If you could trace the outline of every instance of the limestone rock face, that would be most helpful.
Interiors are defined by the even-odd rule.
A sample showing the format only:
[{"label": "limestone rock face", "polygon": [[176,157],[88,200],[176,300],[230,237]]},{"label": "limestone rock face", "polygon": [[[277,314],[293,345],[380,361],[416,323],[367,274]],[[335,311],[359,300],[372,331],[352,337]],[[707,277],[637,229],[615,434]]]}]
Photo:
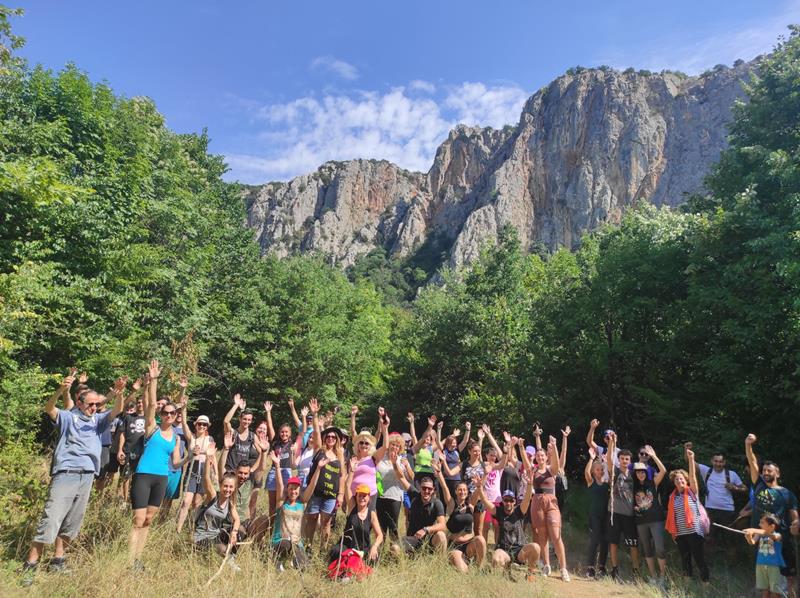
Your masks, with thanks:
[{"label": "limestone rock face", "polygon": [[743,87],[756,64],[739,62],[732,68],[720,67],[702,77],[687,77],[671,73],[641,74],[603,69],[586,69],[564,75],[529,98],[516,125],[498,129],[457,126],[439,148],[428,174],[409,172],[385,161],[359,160],[325,163],[314,173],[283,183],[271,183],[248,190],[248,225],[254,229],[263,250],[284,256],[294,252],[319,251],[344,268],[359,257],[380,245],[395,256],[409,256],[433,234],[447,242],[450,266],[458,267],[474,261],[483,245],[494,241],[504,224],[515,225],[525,248],[540,244],[550,249],[576,246],[582,234],[606,222],[616,222],[628,207],[640,201],[675,206],[689,194],[701,191],[703,178],[726,145],[727,126],[735,100],[745,98]]}]

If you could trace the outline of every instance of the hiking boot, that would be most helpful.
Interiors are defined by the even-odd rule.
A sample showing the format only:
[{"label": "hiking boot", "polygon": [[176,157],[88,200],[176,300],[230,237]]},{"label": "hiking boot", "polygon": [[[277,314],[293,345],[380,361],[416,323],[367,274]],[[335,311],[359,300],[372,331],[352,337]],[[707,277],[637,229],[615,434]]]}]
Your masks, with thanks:
[{"label": "hiking boot", "polygon": [[66,562],[66,559],[62,557],[63,558],[52,558],[48,564],[48,572],[54,573],[65,574],[71,574],[72,570],[68,569]]}]

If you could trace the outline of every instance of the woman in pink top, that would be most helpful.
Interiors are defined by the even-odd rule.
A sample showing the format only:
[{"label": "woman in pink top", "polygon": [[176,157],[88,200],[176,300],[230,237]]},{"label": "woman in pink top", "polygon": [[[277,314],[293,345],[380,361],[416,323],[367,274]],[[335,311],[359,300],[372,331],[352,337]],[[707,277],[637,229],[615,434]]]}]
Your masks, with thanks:
[{"label": "woman in pink top", "polygon": [[[377,483],[376,479],[377,465],[383,458],[386,451],[385,445],[376,450],[376,439],[369,431],[363,431],[354,437],[353,441],[354,455],[358,461],[353,471],[351,491],[355,496],[355,487],[364,484],[370,488],[370,508],[374,510],[377,500]],[[379,410],[379,426],[382,438],[388,438],[388,431],[389,419],[382,406]]]}]

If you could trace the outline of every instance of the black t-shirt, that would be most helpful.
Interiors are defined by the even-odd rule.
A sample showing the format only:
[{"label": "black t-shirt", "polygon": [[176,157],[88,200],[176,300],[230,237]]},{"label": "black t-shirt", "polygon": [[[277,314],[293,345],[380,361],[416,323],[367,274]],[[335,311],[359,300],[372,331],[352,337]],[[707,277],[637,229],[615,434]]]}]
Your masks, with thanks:
[{"label": "black t-shirt", "polygon": [[[333,499],[337,498],[339,491],[342,472],[340,460],[333,460],[328,462],[320,473],[313,495],[318,498]],[[312,478],[318,466],[319,461],[325,456],[325,450],[319,450],[314,455],[311,466],[309,470],[308,479]]]},{"label": "black t-shirt", "polygon": [[500,486],[501,497],[507,490],[511,490],[514,494],[514,496],[519,496],[520,476],[516,467],[509,465],[504,468],[504,469],[501,475]]},{"label": "black t-shirt", "polygon": [[280,469],[291,469],[291,461],[293,442],[290,440],[282,444],[280,440],[275,440],[272,445],[272,449],[276,452],[280,460]]},{"label": "black t-shirt", "polygon": [[653,480],[647,479],[643,483],[639,483],[637,478],[634,482],[634,513],[637,523],[651,523],[665,520],[656,486]]},{"label": "black t-shirt", "polygon": [[365,551],[370,549],[371,545],[371,516],[372,510],[369,509],[366,517],[363,521],[359,516],[357,508],[353,508],[347,518],[343,534],[343,547]]},{"label": "black t-shirt", "polygon": [[255,445],[255,436],[253,432],[248,430],[246,438],[242,441],[238,431],[234,431],[234,445],[229,451],[225,466],[225,471],[235,471],[239,464],[246,462],[253,466],[258,457],[258,450]]},{"label": "black t-shirt", "polygon": [[447,520],[447,528],[450,533],[456,535],[467,534],[473,532],[473,508],[470,504],[466,504],[461,507],[456,507]]},{"label": "black t-shirt", "polygon": [[131,459],[137,459],[142,455],[144,447],[144,439],[146,420],[144,415],[132,414],[125,414],[122,426],[124,437],[123,451]]},{"label": "black t-shirt", "polygon": [[525,543],[524,523],[526,519],[526,513],[523,513],[520,506],[515,506],[514,510],[508,515],[502,505],[496,508],[495,518],[498,522],[500,530],[500,537],[497,543],[497,547],[504,550],[521,548]]},{"label": "black t-shirt", "polygon": [[439,499],[434,497],[426,504],[422,502],[421,494],[413,487],[408,490],[408,495],[411,503],[406,534],[412,536],[421,529],[435,524],[438,517],[445,515],[445,510],[443,504]]}]

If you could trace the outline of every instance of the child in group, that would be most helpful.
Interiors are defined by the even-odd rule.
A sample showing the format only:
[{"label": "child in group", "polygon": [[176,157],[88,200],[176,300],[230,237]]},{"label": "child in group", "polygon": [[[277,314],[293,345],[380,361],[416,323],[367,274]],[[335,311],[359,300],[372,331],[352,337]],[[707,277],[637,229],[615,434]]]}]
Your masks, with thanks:
[{"label": "child in group", "polygon": [[756,589],[761,590],[763,598],[784,596],[783,588],[784,585],[780,570],[785,564],[782,554],[782,535],[776,531],[780,526],[780,521],[775,515],[768,513],[761,517],[758,528],[748,528],[744,530],[746,541],[752,545],[758,544],[758,549],[756,557]]}]

